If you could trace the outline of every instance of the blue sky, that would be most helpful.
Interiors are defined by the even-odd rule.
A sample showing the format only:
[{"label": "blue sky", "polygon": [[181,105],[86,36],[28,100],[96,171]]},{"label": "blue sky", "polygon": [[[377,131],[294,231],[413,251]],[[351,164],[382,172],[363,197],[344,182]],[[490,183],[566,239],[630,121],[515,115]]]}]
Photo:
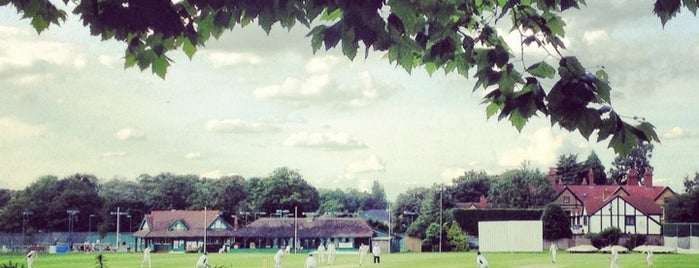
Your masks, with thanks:
[{"label": "blue sky", "polygon": [[[299,170],[315,187],[368,190],[375,179],[381,182],[390,198],[410,188],[444,182],[470,169],[496,174],[519,166],[524,160],[546,172],[562,154],[577,153],[582,161],[594,149],[608,170],[614,153],[603,143],[588,142],[577,133],[568,133],[541,117],[532,119],[520,134],[506,121],[486,120],[481,91],[471,92],[475,80],[449,74],[436,73],[430,76],[422,69],[409,73],[391,64],[377,52],[350,61],[335,50],[313,54],[303,26],[287,31],[275,27],[269,37],[256,25],[228,32],[202,49],[190,61],[181,51],[168,54],[175,61],[164,80],[147,71],[123,67],[124,44],[93,37],[73,16],[60,27],[53,26],[38,36],[27,20],[21,20],[12,7],[0,7],[0,188],[22,189],[41,176],[49,174],[61,177],[76,173],[91,173],[105,180],[115,178],[132,179],[141,174],[169,172],[216,178],[234,173],[246,177],[267,176],[273,169],[284,166]],[[681,192],[683,178],[699,171],[697,146],[699,134],[695,63],[699,58],[699,20],[686,11],[663,27],[652,13],[652,1],[594,1],[580,11],[565,12],[567,54],[575,54],[592,71],[600,65],[610,74],[614,106],[621,115],[643,117],[655,124],[663,142],[656,146],[651,162],[655,169],[655,183],[668,185]],[[546,57],[542,50],[525,49],[525,58],[530,64]],[[515,43],[518,37],[512,35],[507,38]]]}]

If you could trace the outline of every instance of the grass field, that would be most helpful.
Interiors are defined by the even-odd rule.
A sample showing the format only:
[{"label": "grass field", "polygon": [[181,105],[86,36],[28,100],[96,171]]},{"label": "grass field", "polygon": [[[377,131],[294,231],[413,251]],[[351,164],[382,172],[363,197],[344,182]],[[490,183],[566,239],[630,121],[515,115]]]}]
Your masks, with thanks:
[{"label": "grass field", "polygon": [[[370,255],[363,266],[358,265],[358,254],[354,253],[338,254],[336,262],[333,266],[322,264],[318,267],[345,268],[350,267],[413,268],[433,267],[456,268],[464,268],[475,267],[475,252],[464,252],[460,253],[411,253],[381,254],[381,264],[373,264]],[[552,264],[548,253],[484,253],[490,263],[490,268],[533,268],[537,267],[546,268],[574,268],[609,267],[607,254],[596,253],[588,254],[569,254],[561,251],[558,255],[558,263]],[[208,253],[211,266],[222,266],[234,268],[267,268],[274,268],[273,253],[237,253]],[[35,261],[35,268],[81,268],[96,267],[95,253],[70,253],[59,255],[41,254]],[[152,253],[152,264],[154,268],[161,268],[194,267],[198,254],[182,254]],[[673,267],[699,267],[699,255],[669,254],[654,254],[654,268]],[[142,255],[138,253],[105,253],[106,267],[113,268],[130,268],[139,267]],[[646,267],[645,256],[639,253],[620,254],[618,263],[620,268]],[[283,256],[283,268],[302,268],[306,254],[299,253]],[[0,258],[0,265],[10,262],[24,264],[23,255],[2,254]]]}]

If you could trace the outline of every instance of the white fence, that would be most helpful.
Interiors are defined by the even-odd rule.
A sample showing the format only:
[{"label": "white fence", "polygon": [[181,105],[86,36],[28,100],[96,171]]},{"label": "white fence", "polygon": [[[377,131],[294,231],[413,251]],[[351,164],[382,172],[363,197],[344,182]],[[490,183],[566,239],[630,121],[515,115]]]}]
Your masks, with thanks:
[{"label": "white fence", "polygon": [[478,223],[479,231],[479,250],[486,252],[541,252],[543,249],[543,225],[542,221],[486,221]]}]

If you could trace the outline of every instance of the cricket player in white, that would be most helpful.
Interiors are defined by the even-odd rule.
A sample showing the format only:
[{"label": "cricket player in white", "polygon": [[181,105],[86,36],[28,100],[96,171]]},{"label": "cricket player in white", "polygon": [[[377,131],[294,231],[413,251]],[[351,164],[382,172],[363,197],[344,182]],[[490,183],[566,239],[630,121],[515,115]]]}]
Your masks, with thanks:
[{"label": "cricket player in white", "polygon": [[480,251],[477,252],[477,257],[476,261],[477,265],[478,268],[484,268],[488,267],[488,262],[484,256],[482,255]]},{"label": "cricket player in white", "polygon": [[653,262],[652,259],[653,255],[653,251],[651,250],[647,244],[645,246],[645,250],[647,255],[646,256],[646,261],[648,266],[653,266]]},{"label": "cricket player in white", "polygon": [[151,268],[151,257],[150,255],[151,251],[150,246],[146,246],[143,251],[143,259],[140,265],[140,267],[143,267],[144,263],[148,262],[148,267]]},{"label": "cricket player in white", "polygon": [[203,253],[198,259],[195,268],[209,268],[208,262],[208,258],[207,253]]},{"label": "cricket player in white", "polygon": [[37,253],[36,251],[32,250],[31,250],[26,254],[25,258],[27,263],[27,267],[30,268],[34,267],[33,266],[33,263],[36,257]]},{"label": "cricket player in white", "polygon": [[282,258],[284,253],[284,249],[282,248],[280,248],[277,252],[274,257],[275,265],[274,267],[277,268],[281,268],[282,266]]},{"label": "cricket player in white", "polygon": [[304,266],[304,268],[317,268],[317,263],[312,253],[309,253],[308,257],[306,259]]},{"label": "cricket player in white", "polygon": [[318,262],[321,264],[325,263],[325,250],[326,252],[325,246],[321,243],[320,243],[317,250],[318,254]]},{"label": "cricket player in white", "polygon": [[550,251],[552,259],[552,263],[556,263],[556,259],[558,248],[555,243],[551,242],[550,249]]},{"label": "cricket player in white", "polygon": [[618,252],[614,247],[612,244],[611,249],[610,264],[610,268],[618,268],[617,261],[619,257]]}]

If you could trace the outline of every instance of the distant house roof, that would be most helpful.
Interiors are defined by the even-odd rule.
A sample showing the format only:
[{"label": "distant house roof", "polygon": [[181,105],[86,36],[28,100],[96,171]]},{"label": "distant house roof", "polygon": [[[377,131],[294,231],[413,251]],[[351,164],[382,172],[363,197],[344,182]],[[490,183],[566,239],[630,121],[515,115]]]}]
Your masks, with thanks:
[{"label": "distant house roof", "polygon": [[233,235],[235,237],[291,237],[295,235],[294,223],[297,223],[298,237],[303,238],[328,237],[371,237],[373,233],[369,225],[362,218],[341,218],[319,217],[314,219],[306,218],[261,218],[236,231]]},{"label": "distant house roof", "polygon": [[231,225],[221,218],[218,210],[187,210],[172,210],[168,211],[153,211],[145,216],[140,230],[132,234],[137,237],[151,238],[158,237],[203,237],[205,226],[207,229],[207,236],[216,237],[230,237],[233,233]]},{"label": "distant house roof", "polygon": [[598,185],[555,185],[559,196],[566,192],[573,194],[583,205],[587,215],[591,215],[595,213],[602,207],[613,199],[618,197],[628,202],[641,211],[646,214],[662,214],[662,209],[656,200],[666,191],[673,191],[667,187],[653,186],[646,187],[640,186]]},{"label": "distant house roof", "polygon": [[478,202],[456,202],[455,205],[457,208],[474,209],[482,209],[487,208],[490,206],[487,202],[487,201],[484,195],[481,195]]}]

